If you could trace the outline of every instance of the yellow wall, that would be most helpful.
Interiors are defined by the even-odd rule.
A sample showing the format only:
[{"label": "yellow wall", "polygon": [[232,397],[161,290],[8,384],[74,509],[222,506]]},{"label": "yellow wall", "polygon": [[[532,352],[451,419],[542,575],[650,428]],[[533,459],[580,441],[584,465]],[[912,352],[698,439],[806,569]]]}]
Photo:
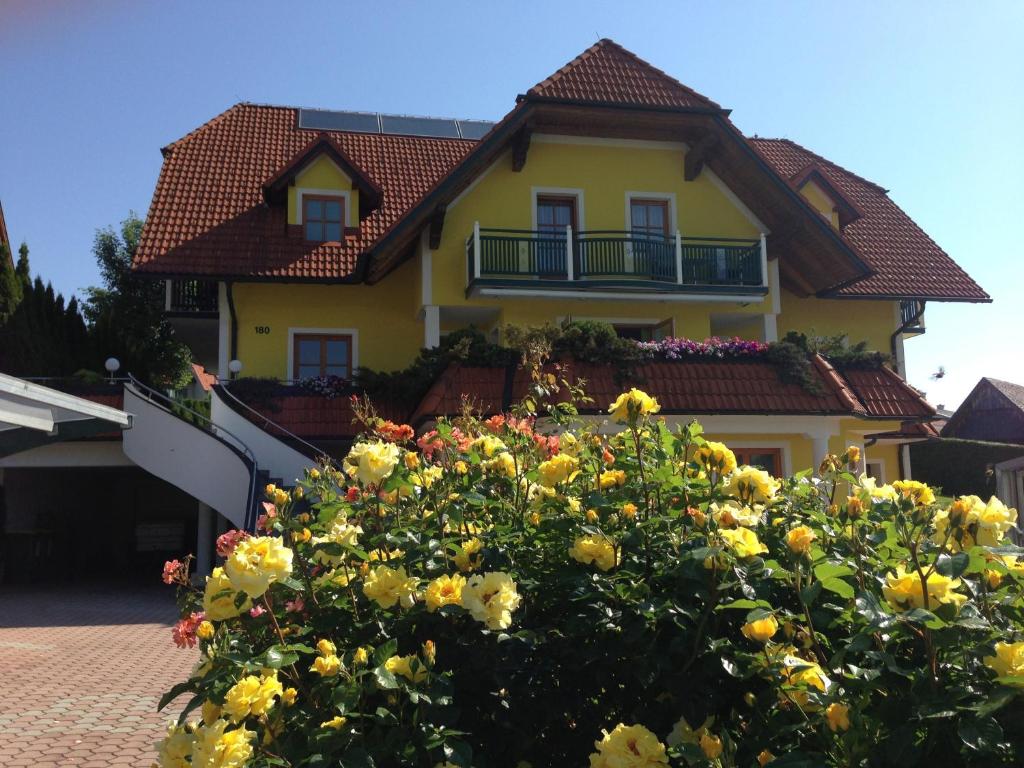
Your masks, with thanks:
[{"label": "yellow wall", "polygon": [[839,217],[834,203],[827,193],[817,184],[813,181],[807,181],[800,189],[801,194],[810,202],[812,206],[816,209],[831,222],[833,227],[839,229]]},{"label": "yellow wall", "polygon": [[[382,370],[392,370],[405,367],[413,360],[423,343],[423,324],[416,316],[415,285],[415,265],[410,262],[399,268],[384,281],[374,286],[358,285],[235,284],[234,297],[238,322],[238,359],[242,361],[244,376],[266,376],[284,379],[292,377],[287,368],[289,328],[355,328],[358,332],[359,366]],[[257,328],[269,330],[257,333]]]},{"label": "yellow wall", "polygon": [[358,190],[353,187],[351,179],[334,164],[328,157],[320,155],[297,175],[294,185],[288,188],[288,224],[301,224],[301,213],[298,209],[297,188],[343,191],[349,193],[349,203],[345,210],[346,226],[358,226]]},{"label": "yellow wall", "polygon": [[477,220],[483,228],[533,229],[533,188],[583,190],[579,227],[586,230],[628,230],[626,193],[675,194],[675,226],[685,235],[757,239],[759,232],[704,174],[691,183],[683,180],[684,152],[680,149],[552,143],[536,139],[531,143],[525,167],[519,173],[512,170],[510,156],[506,154],[447,214],[440,248],[433,255],[432,303],[443,306],[471,305],[501,307],[502,323],[520,324],[549,322],[566,315],[621,318],[675,318],[677,334],[703,338],[708,334],[708,313],[715,311],[761,313],[766,305],[757,296],[744,308],[734,304],[642,301],[617,301],[603,302],[505,297],[466,297],[467,272],[465,242]]},{"label": "yellow wall", "polygon": [[897,329],[898,302],[889,301],[801,298],[783,290],[781,296],[781,313],[776,324],[781,339],[790,330],[796,330],[810,335],[821,336],[847,335],[852,344],[867,339],[869,348],[886,353],[890,351],[891,334]]}]

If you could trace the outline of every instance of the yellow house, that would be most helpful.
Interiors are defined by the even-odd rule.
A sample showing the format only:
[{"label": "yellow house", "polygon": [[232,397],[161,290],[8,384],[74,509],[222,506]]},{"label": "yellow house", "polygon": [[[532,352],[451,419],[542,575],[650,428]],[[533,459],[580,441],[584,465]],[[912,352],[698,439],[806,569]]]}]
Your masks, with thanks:
[{"label": "yellow house", "polygon": [[[167,282],[167,310],[202,366],[227,386],[236,375],[279,380],[281,406],[262,415],[282,439],[330,445],[351,436],[345,397],[329,400],[295,384],[328,376],[349,381],[358,369],[399,370],[455,330],[474,327],[501,344],[507,327],[594,319],[611,324],[621,336],[650,344],[652,362],[641,372],[671,420],[701,419],[709,432],[726,438],[749,461],[782,473],[816,465],[826,451],[865,445],[867,470],[888,481],[911,472],[900,446],[927,432],[932,409],[904,380],[904,339],[923,332],[927,301],[989,301],[988,296],[876,185],[788,140],[744,137],[723,108],[608,40],[602,40],[516,99],[513,109],[497,123],[238,104],[164,149],[164,162],[136,258],[137,271]],[[771,346],[791,330],[814,336],[844,336],[890,356],[890,367],[840,370],[821,357],[808,358],[813,383],[795,384],[774,367],[765,346],[741,353],[740,346],[711,343],[678,359],[679,339],[734,338]],[[388,404],[389,412],[421,426],[456,407],[463,392],[500,411],[515,393],[515,371],[454,368],[444,373],[422,400]],[[601,371],[588,369],[587,380],[606,381]]]}]

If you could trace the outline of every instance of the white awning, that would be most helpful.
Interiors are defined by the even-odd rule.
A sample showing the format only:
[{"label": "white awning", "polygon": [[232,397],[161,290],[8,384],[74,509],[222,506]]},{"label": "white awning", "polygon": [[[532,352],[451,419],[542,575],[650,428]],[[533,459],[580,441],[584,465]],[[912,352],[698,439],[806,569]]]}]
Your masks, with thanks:
[{"label": "white awning", "polygon": [[114,427],[126,429],[131,427],[131,416],[126,412],[14,377],[0,373],[0,432],[19,429],[56,435],[61,424],[91,421],[101,423],[108,428]]}]

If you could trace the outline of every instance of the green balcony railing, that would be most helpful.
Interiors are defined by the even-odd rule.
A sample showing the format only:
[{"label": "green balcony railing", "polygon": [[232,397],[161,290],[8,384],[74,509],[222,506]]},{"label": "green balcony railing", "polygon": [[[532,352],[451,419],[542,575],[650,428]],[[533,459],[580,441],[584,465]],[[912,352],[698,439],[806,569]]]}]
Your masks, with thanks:
[{"label": "green balcony railing", "polygon": [[601,288],[618,287],[643,290],[766,293],[766,256],[764,240],[667,236],[625,231],[603,230],[557,233],[528,230],[476,228],[467,239],[467,264],[470,286],[521,286],[532,282],[532,287],[559,288]]}]

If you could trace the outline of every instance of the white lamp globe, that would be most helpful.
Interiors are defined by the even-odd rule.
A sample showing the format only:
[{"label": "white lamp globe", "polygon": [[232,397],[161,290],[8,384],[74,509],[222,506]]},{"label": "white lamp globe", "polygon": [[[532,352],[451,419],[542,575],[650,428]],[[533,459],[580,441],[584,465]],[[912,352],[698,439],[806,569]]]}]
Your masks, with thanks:
[{"label": "white lamp globe", "polygon": [[120,369],[120,363],[118,359],[114,357],[111,357],[105,360],[104,367],[111,375]]},{"label": "white lamp globe", "polygon": [[238,359],[234,359],[229,362],[228,366],[229,370],[233,374],[237,374],[242,371],[243,366],[242,362]]}]

